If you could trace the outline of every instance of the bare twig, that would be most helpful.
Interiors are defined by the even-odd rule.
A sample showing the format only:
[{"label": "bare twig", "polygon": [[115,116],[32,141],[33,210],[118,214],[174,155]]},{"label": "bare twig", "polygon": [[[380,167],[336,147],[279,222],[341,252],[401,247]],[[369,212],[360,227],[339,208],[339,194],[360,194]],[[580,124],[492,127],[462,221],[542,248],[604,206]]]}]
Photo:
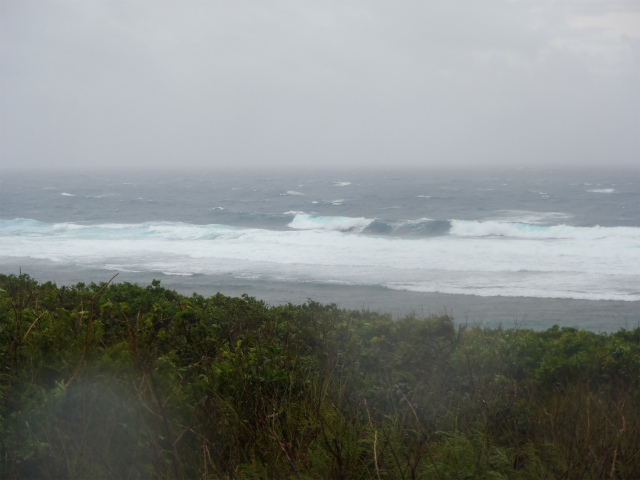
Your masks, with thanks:
[{"label": "bare twig", "polygon": [[272,419],[272,430],[274,437],[278,444],[282,452],[285,456],[287,460],[297,479],[301,480],[300,474],[286,451],[282,442],[276,432],[275,425],[275,420],[278,415],[276,412],[276,405],[274,404],[273,408],[273,412],[270,416]]},{"label": "bare twig", "polygon": [[618,448],[619,440],[626,428],[626,420],[624,414],[622,413],[626,399],[624,399],[621,406],[619,408],[620,414],[622,418],[622,428],[618,431],[616,441],[616,447],[614,452],[613,459],[610,472],[610,478],[614,478],[616,461],[617,459]]},{"label": "bare twig", "polygon": [[427,442],[427,433],[426,429],[422,426],[416,411],[404,393],[402,393],[403,396],[413,413],[417,423],[422,433],[423,437],[421,441],[419,449],[418,449],[415,461],[412,462],[408,451],[406,454],[410,468],[411,468],[412,478],[415,478],[415,471],[420,461],[422,448],[426,446],[427,453],[436,471],[438,478],[443,478],[439,471],[436,465]]},{"label": "bare twig", "polygon": [[426,431],[421,424],[421,423],[418,417],[417,413],[412,405],[409,401],[405,394],[401,392],[405,400],[409,406],[413,413],[417,423],[420,428],[422,433],[426,435]]},{"label": "bare twig", "polygon": [[380,473],[378,464],[377,451],[377,431],[374,427],[370,412],[367,401],[365,396],[363,395],[364,404],[368,415],[369,423],[372,429],[374,429],[374,460],[376,471],[377,478],[380,480]]},{"label": "bare twig", "polygon": [[36,319],[31,325],[24,336],[22,341],[23,343],[26,339],[28,335],[37,322],[47,313],[46,309],[42,314],[37,317]]}]

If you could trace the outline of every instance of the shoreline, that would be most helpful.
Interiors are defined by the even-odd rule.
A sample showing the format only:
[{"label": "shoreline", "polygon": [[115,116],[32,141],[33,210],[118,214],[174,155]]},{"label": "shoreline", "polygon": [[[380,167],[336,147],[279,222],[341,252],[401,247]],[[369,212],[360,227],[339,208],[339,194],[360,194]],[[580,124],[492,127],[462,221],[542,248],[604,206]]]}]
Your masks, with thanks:
[{"label": "shoreline", "polygon": [[[484,297],[473,295],[438,293],[425,293],[390,289],[381,286],[361,285],[345,285],[291,282],[274,282],[210,275],[177,276],[151,272],[120,272],[114,281],[118,283],[128,282],[146,286],[154,279],[160,280],[162,286],[188,296],[195,293],[208,297],[219,292],[228,296],[240,296],[245,293],[270,305],[301,304],[310,299],[323,304],[335,304],[340,308],[351,310],[366,310],[390,314],[395,319],[413,314],[418,317],[447,313],[453,317],[456,324],[490,327],[545,329],[557,324],[561,327],[573,327],[599,332],[612,332],[623,328],[630,329],[640,326],[640,302],[523,297]],[[0,258],[0,274],[19,274],[20,270],[40,282],[52,281],[59,285],[74,285],[78,283],[105,282],[118,272],[114,270],[84,267],[29,258]]]}]

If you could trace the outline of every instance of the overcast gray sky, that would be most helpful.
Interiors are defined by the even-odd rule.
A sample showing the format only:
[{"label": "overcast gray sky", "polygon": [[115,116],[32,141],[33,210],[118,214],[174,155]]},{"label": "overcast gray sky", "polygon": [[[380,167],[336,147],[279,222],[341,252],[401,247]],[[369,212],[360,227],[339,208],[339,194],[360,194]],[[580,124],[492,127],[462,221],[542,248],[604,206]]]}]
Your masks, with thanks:
[{"label": "overcast gray sky", "polygon": [[1,86],[0,162],[2,166],[219,166],[289,165],[293,166],[584,165],[638,165],[640,161],[640,1],[502,1],[480,0],[458,1],[226,1],[0,0]]}]

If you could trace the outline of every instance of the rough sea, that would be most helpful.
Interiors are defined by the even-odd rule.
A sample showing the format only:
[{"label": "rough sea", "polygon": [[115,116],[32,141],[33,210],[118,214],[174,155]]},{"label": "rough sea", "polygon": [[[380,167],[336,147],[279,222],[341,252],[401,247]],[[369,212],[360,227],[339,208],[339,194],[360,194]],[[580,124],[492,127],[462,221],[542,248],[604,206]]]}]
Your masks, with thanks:
[{"label": "rough sea", "polygon": [[476,169],[424,170],[244,170],[63,172],[5,171],[0,174],[0,274],[26,272],[40,281],[55,281],[57,285],[106,281],[119,272],[116,280],[147,284],[154,278],[182,293],[252,295],[272,304],[301,303],[310,299],[343,307],[393,313],[394,317],[450,312],[459,323],[545,328],[553,324],[608,331],[640,325],[640,174],[638,170],[482,170]]}]

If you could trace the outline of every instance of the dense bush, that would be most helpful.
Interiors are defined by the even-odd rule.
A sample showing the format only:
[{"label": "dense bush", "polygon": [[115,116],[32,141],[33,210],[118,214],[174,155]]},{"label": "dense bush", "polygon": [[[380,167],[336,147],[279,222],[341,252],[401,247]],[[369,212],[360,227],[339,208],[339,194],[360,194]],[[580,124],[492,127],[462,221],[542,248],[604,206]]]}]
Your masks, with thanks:
[{"label": "dense bush", "polygon": [[542,332],[520,329],[489,329],[456,327],[448,315],[392,320],[389,316],[363,311],[347,311],[310,301],[304,305],[271,307],[253,298],[183,296],[163,288],[157,280],[145,288],[130,284],[83,284],[59,288],[52,283],[39,284],[26,275],[0,277],[0,478],[404,478],[640,478],[640,329],[607,334],[555,327]]}]

